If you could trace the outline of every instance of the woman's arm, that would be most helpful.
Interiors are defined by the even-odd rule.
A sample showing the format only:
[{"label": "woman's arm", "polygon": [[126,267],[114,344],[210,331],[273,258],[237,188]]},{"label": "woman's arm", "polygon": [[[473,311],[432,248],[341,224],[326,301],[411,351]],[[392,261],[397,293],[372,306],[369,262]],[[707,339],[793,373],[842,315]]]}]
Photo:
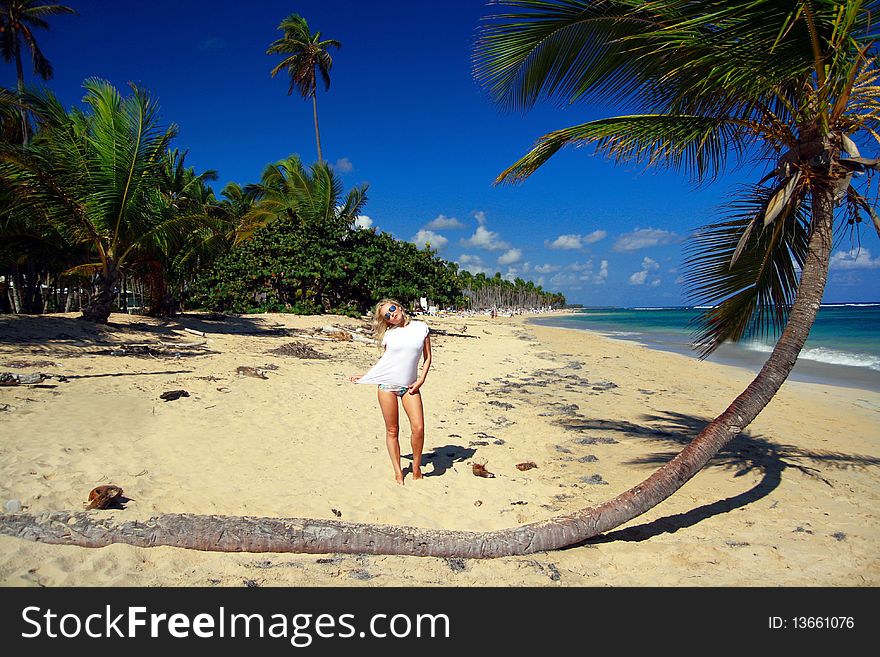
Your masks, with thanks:
[{"label": "woman's arm", "polygon": [[410,394],[415,394],[424,383],[431,365],[432,360],[432,356],[430,339],[430,335],[427,335],[424,340],[423,353],[423,363],[420,376],[414,384],[408,387]]}]

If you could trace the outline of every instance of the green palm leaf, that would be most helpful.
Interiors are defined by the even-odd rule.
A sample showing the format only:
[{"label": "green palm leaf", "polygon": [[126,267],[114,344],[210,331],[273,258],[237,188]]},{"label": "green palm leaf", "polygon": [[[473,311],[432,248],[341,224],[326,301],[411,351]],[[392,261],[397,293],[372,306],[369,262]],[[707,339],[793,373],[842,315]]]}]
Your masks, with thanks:
[{"label": "green palm leaf", "polygon": [[[737,341],[747,335],[765,336],[784,327],[798,283],[798,273],[804,263],[808,241],[810,217],[803,204],[795,202],[788,203],[769,227],[752,230],[755,221],[762,215],[778,189],[761,186],[745,187],[741,197],[730,202],[725,208],[729,220],[710,225],[695,234],[686,245],[685,284],[689,301],[695,305],[712,305],[694,320],[696,346],[702,357],[708,356],[726,340]],[[745,232],[746,244],[738,258],[732,259]]]},{"label": "green palm leaf", "polygon": [[499,175],[495,183],[523,181],[565,145],[593,144],[598,152],[618,161],[629,161],[686,170],[693,178],[699,179],[722,170],[731,151],[742,153],[743,135],[750,126],[744,122],[731,117],[713,117],[648,114],[608,118],[554,131],[542,137],[529,152]]}]

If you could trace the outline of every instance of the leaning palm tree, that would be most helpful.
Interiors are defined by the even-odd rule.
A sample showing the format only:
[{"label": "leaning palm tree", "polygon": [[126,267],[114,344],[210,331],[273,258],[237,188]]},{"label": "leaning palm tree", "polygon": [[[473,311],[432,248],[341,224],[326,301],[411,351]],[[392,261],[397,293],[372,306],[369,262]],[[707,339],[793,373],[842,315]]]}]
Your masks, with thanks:
[{"label": "leaning palm tree", "polygon": [[29,104],[40,121],[40,128],[33,142],[24,147],[0,142],[0,181],[10,192],[12,203],[7,212],[30,212],[48,223],[72,243],[92,249],[93,261],[71,269],[68,273],[86,273],[95,276],[95,291],[83,313],[85,319],[105,323],[109,317],[116,282],[127,263],[149,243],[164,239],[165,224],[154,200],[154,190],[160,189],[163,179],[164,155],[170,141],[176,133],[176,127],[160,128],[156,118],[157,106],[142,89],[132,86],[133,94],[125,99],[106,81],[93,78],[85,81],[85,101],[91,112],[75,109],[68,114],[50,91],[28,97]]},{"label": "leaning palm tree", "polygon": [[500,174],[496,182],[523,181],[565,145],[590,145],[613,160],[643,163],[686,171],[698,182],[717,176],[732,162],[764,164],[766,175],[727,206],[727,219],[699,231],[689,245],[687,285],[692,299],[712,306],[697,319],[696,345],[704,358],[726,340],[735,341],[750,333],[782,332],[771,355],[750,386],[675,458],[646,481],[607,503],[575,515],[589,536],[632,519],[671,495],[746,427],[770,401],[792,369],[814,321],[826,283],[836,215],[855,230],[868,218],[880,234],[880,223],[868,196],[853,183],[854,175],[876,169],[880,160],[862,157],[856,142],[879,143],[880,73],[873,48],[877,22],[868,2],[857,0],[642,1],[509,0],[510,13],[499,13],[482,31],[475,50],[475,74],[495,102],[511,108],[528,108],[544,97],[571,104],[593,100],[621,101],[635,112],[557,130],[541,137],[530,151]]},{"label": "leaning palm tree", "polygon": [[694,291],[718,302],[707,314],[700,343],[707,354],[724,339],[736,339],[751,323],[785,325],[771,356],[750,386],[679,454],[642,483],[604,503],[541,522],[492,532],[460,532],[358,524],[327,520],[172,515],[119,525],[82,514],[58,513],[47,517],[8,515],[0,519],[0,532],[50,542],[100,546],[115,542],[233,551],[351,552],[470,557],[493,557],[536,552],[576,544],[634,518],[673,494],[755,418],[782,385],[795,362],[817,312],[827,276],[836,213],[855,228],[866,214],[878,222],[865,194],[851,184],[857,174],[879,162],[859,156],[856,145],[865,137],[877,141],[880,116],[878,73],[866,3],[855,0],[669,0],[644,1],[510,0],[511,13],[499,14],[482,30],[475,53],[478,78],[498,102],[527,108],[546,94],[573,103],[592,97],[613,99],[621,95],[640,112],[552,132],[500,176],[505,181],[525,178],[567,143],[587,143],[618,160],[641,161],[691,171],[698,180],[721,173],[730,155],[770,160],[769,172],[725,221],[709,227],[695,241],[692,281]]},{"label": "leaning palm tree", "polygon": [[318,123],[317,102],[317,73],[322,77],[326,91],[330,86],[330,71],[332,67],[332,59],[327,48],[342,48],[338,41],[330,39],[322,40],[320,31],[312,34],[305,19],[296,14],[292,14],[281,22],[278,27],[285,35],[270,45],[267,54],[280,54],[286,57],[271,72],[272,77],[284,69],[288,72],[290,79],[289,96],[296,88],[304,99],[312,98],[318,159],[319,163],[323,161]]},{"label": "leaning palm tree", "polygon": [[[53,69],[51,64],[41,51],[31,28],[49,29],[49,25],[43,17],[65,13],[77,14],[74,9],[61,5],[47,5],[37,0],[0,0],[0,51],[5,62],[15,62],[19,96],[24,92],[24,74],[22,58],[23,45],[30,51],[35,73],[45,80],[49,80],[53,74]],[[22,107],[21,112],[22,130],[27,141],[29,131],[26,111]]]}]

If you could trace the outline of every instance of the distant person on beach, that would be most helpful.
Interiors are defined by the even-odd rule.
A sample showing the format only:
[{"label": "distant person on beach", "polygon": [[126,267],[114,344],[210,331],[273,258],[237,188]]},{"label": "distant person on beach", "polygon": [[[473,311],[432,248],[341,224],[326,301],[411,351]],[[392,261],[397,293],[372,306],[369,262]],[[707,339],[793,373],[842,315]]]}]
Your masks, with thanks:
[{"label": "distant person on beach", "polygon": [[[380,345],[381,358],[366,374],[350,376],[349,381],[360,384],[378,384],[378,400],[385,424],[387,449],[392,462],[395,479],[398,484],[404,485],[404,475],[400,465],[399,422],[398,398],[410,422],[412,454],[412,480],[422,479],[421,460],[424,444],[424,414],[420,390],[424,384],[432,361],[429,327],[423,322],[411,320],[400,303],[391,299],[384,299],[375,306],[373,322],[374,336]],[[420,375],[418,369],[420,358],[424,358]]]}]

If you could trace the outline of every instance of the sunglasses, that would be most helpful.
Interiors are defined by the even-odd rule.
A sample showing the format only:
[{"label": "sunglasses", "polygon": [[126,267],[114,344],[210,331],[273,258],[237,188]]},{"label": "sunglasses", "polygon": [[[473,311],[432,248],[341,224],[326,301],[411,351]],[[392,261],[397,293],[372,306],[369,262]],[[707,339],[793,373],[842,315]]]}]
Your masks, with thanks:
[{"label": "sunglasses", "polygon": [[390,320],[392,313],[396,312],[397,310],[397,306],[395,305],[391,305],[388,310],[384,315],[385,320]]}]

